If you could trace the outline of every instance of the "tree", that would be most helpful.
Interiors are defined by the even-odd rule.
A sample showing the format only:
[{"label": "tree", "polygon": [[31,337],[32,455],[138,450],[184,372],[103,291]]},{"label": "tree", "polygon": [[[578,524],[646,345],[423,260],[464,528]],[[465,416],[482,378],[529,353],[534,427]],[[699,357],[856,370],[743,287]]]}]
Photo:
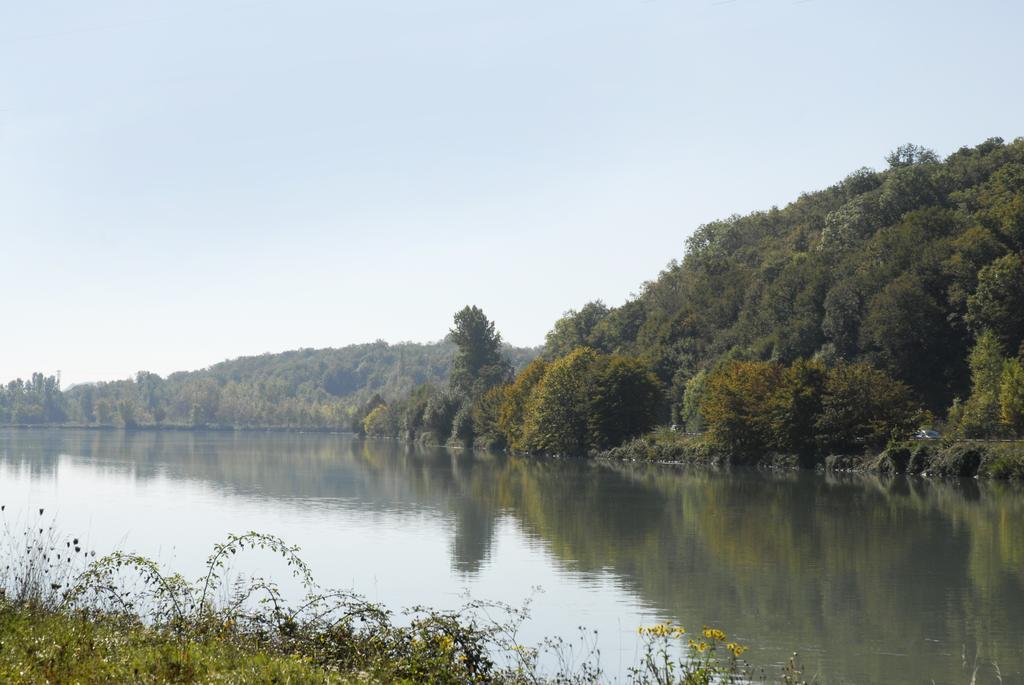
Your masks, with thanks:
[{"label": "tree", "polygon": [[569,354],[551,363],[543,377],[532,392],[525,411],[522,442],[528,451],[552,455],[575,455],[584,454],[590,446],[591,400],[593,393],[593,370],[598,361],[598,354],[590,348],[579,348]]},{"label": "tree", "polygon": [[957,340],[949,329],[943,308],[927,290],[924,284],[916,274],[905,273],[889,283],[870,301],[861,330],[862,347],[877,351],[879,363],[891,375],[924,390],[926,396],[934,398],[938,405],[932,409],[940,409],[949,401],[949,397],[942,397],[946,374],[935,366],[935,360],[942,360],[946,368],[960,365],[964,349],[950,350],[951,342]]},{"label": "tree", "polygon": [[978,194],[981,219],[1000,233],[1004,240],[1017,250],[1024,250],[1024,160],[1019,160],[1006,164],[994,172],[989,180],[983,186]]},{"label": "tree", "polygon": [[165,412],[163,407],[162,394],[162,387],[163,379],[157,374],[145,371],[139,371],[136,375],[135,382],[141,406],[149,415],[155,423],[159,424],[163,420]]},{"label": "tree", "polygon": [[977,290],[968,299],[967,322],[978,333],[987,329],[993,333],[1007,352],[1016,353],[1024,341],[1024,254],[1007,254],[982,269],[978,274]]},{"label": "tree", "polygon": [[730,361],[719,366],[710,374],[701,408],[711,439],[721,447],[738,452],[746,453],[767,449],[772,442],[769,407],[769,398],[778,386],[783,368],[772,362],[746,361]]},{"label": "tree", "polygon": [[664,404],[664,395],[658,380],[646,364],[638,359],[619,355],[599,356],[595,367],[590,400],[591,408],[589,446],[600,449],[618,445],[627,440],[650,430],[657,423],[658,415]]},{"label": "tree", "polygon": [[114,410],[110,402],[104,399],[96,400],[95,407],[96,422],[100,425],[105,426],[112,425],[114,417]]},{"label": "tree", "polygon": [[858,340],[862,316],[862,299],[857,287],[850,281],[841,281],[830,289],[825,299],[822,326],[823,332],[834,345],[837,352],[844,358],[852,358],[859,350]]},{"label": "tree", "polygon": [[1001,380],[999,400],[1001,422],[1013,436],[1018,437],[1024,436],[1024,366],[1019,359],[1011,359],[1005,363]]},{"label": "tree", "polygon": [[385,404],[379,404],[367,415],[363,421],[364,430],[367,435],[385,437],[396,437],[399,430],[399,425],[398,418],[392,408]]},{"label": "tree", "polygon": [[120,400],[117,405],[117,415],[121,426],[126,429],[131,429],[137,427],[136,414],[136,410],[134,404],[128,400]]},{"label": "tree", "polygon": [[501,336],[495,329],[495,324],[489,320],[481,309],[475,306],[467,306],[454,315],[454,326],[449,333],[449,339],[457,345],[457,350],[453,361],[449,384],[457,392],[474,397],[480,395],[490,388],[507,381],[511,372],[511,364],[501,355]]},{"label": "tree", "polygon": [[526,419],[527,408],[535,388],[544,377],[550,364],[542,358],[538,357],[525,367],[505,391],[498,423],[499,430],[509,448],[515,451],[527,451],[527,446],[524,440],[523,429]]},{"label": "tree", "polygon": [[473,431],[475,444],[498,449],[507,447],[507,440],[501,425],[502,412],[503,406],[506,404],[511,385],[495,386],[487,391],[473,404],[472,411]]},{"label": "tree", "polygon": [[816,446],[815,433],[815,422],[822,412],[822,405],[827,376],[827,371],[822,363],[816,361],[798,360],[781,374],[778,385],[769,397],[768,405],[772,446],[777,449],[805,454],[812,453]]},{"label": "tree", "polygon": [[985,438],[1000,435],[1002,426],[1000,419],[1000,388],[1003,376],[1005,358],[1002,347],[996,335],[990,331],[986,331],[979,338],[969,357],[969,363],[971,371],[971,395],[963,405],[962,414],[957,430],[965,437]]},{"label": "tree", "polygon": [[81,422],[87,424],[95,422],[94,402],[95,402],[93,386],[89,385],[82,388],[78,398],[78,415]]},{"label": "tree", "polygon": [[821,403],[821,413],[815,422],[816,443],[825,450],[847,452],[869,447],[877,449],[885,445],[889,440],[907,438],[916,426],[919,413],[912,400],[909,388],[904,384],[893,379],[884,372],[862,363],[851,364],[842,362],[828,371]]},{"label": "tree", "polygon": [[366,434],[365,425],[365,419],[377,408],[386,404],[383,398],[379,393],[375,393],[371,398],[364,403],[352,414],[351,418],[350,429],[358,435],[362,436]]},{"label": "tree", "polygon": [[684,426],[687,432],[702,432],[705,428],[705,422],[701,410],[701,404],[705,395],[708,375],[707,371],[702,369],[687,380],[685,386],[682,403],[679,409],[677,418]]},{"label": "tree", "polygon": [[567,355],[575,349],[584,346],[597,347],[594,336],[595,330],[598,326],[608,315],[610,310],[602,301],[597,300],[584,305],[579,311],[570,310],[564,314],[547,334],[545,340],[545,356],[549,359],[555,359]]},{"label": "tree", "polygon": [[909,166],[917,164],[931,164],[940,162],[938,155],[933,150],[911,143],[907,143],[899,146],[887,155],[885,159],[891,168],[895,168]]},{"label": "tree", "polygon": [[449,439],[449,442],[467,447],[471,447],[474,442],[473,403],[467,399],[458,408],[452,420],[452,428]]},{"label": "tree", "polygon": [[433,394],[426,403],[423,418],[423,428],[429,433],[428,442],[445,443],[452,433],[454,419],[462,404],[461,398],[449,390]]}]

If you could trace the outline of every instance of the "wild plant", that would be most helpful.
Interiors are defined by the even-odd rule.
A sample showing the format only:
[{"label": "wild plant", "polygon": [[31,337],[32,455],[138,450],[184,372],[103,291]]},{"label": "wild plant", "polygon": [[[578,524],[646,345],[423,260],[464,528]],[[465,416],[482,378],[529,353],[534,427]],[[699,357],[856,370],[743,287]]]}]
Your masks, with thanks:
[{"label": "wild plant", "polygon": [[640,684],[653,683],[657,685],[703,685],[751,682],[752,668],[739,658],[748,648],[736,642],[728,640],[727,634],[718,629],[705,626],[699,634],[691,638],[683,627],[666,623],[638,628],[644,646],[640,663],[629,670],[629,682]]},{"label": "wild plant", "polygon": [[0,561],[3,565],[0,580],[0,596],[9,601],[43,607],[51,607],[59,604],[68,587],[81,572],[90,557],[94,557],[96,553],[86,550],[79,538],[59,534],[52,520],[45,518],[45,508],[38,509],[38,514],[28,513],[29,520],[13,527],[7,516],[7,505],[0,505]]}]

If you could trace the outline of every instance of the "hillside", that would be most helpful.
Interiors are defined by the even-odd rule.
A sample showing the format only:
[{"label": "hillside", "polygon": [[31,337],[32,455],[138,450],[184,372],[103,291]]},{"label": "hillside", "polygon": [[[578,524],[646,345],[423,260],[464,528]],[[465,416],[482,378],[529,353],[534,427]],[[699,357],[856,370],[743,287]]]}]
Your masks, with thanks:
[{"label": "hillside", "polygon": [[919,403],[937,414],[944,414],[955,397],[966,397],[971,389],[967,356],[981,330],[993,330],[1007,355],[1017,355],[1024,333],[1024,138],[1008,144],[992,138],[974,148],[962,148],[943,160],[927,149],[906,145],[890,154],[886,170],[860,169],[825,190],[804,194],[787,206],[702,225],[687,241],[682,261],[675,261],[624,305],[612,309],[595,301],[559,320],[547,337],[546,356],[556,359],[580,345],[643,357],[667,387],[675,420],[689,419],[683,400],[687,383],[723,359],[773,360],[786,364],[800,358],[817,358],[829,364],[841,360],[867,362],[909,385]]},{"label": "hillside", "polygon": [[[841,361],[865,363],[908,385],[916,404],[942,418],[956,400],[973,396],[969,355],[984,331],[990,332],[992,368],[1020,353],[1024,331],[1024,138],[1008,144],[995,137],[973,148],[964,147],[944,159],[927,149],[908,144],[892,152],[883,171],[862,168],[824,190],[804,194],[786,206],[722,220],[699,227],[687,240],[684,254],[619,308],[592,302],[558,320],[546,338],[544,358],[555,362],[584,345],[601,354],[635,358],[653,371],[665,391],[657,416],[688,424],[700,421],[696,400],[704,377],[724,360],[770,360],[786,366],[800,359],[817,359],[829,367]],[[18,423],[73,421],[80,423],[338,427],[356,425],[377,395],[387,402],[408,398],[417,385],[446,385],[456,347],[451,341],[428,344],[378,342],[335,349],[303,350],[230,360],[200,371],[173,374],[165,379],[142,371],[132,380],[76,386],[62,394],[55,379],[37,375],[27,382],[11,382],[0,393],[0,420]],[[991,425],[1000,402],[986,399],[974,382],[975,412]],[[540,351],[503,347],[518,372]],[[988,395],[1001,392],[991,381]]]},{"label": "hillside", "polygon": [[[386,399],[407,395],[416,385],[447,383],[455,347],[452,342],[391,344],[380,342],[325,349],[306,349],[233,359],[196,371],[174,373],[165,378],[143,371],[130,380],[78,385],[62,393],[48,379],[40,376],[0,393],[0,415],[16,424],[68,420],[83,423],[142,425],[155,424],[249,426],[347,427],[358,407],[377,394]],[[517,370],[534,358],[540,350],[504,346],[504,352]]]}]

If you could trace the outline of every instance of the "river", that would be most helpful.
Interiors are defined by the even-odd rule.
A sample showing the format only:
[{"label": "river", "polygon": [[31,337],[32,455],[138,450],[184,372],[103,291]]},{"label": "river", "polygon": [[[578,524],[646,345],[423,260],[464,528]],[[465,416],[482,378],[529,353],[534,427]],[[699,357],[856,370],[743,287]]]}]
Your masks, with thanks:
[{"label": "river", "polygon": [[773,474],[749,470],[710,472],[667,466],[533,459],[320,434],[2,429],[0,433],[0,500],[12,528],[44,508],[62,530],[80,537],[99,555],[119,548],[150,556],[190,576],[198,576],[211,547],[229,532],[262,531],[298,545],[322,586],[353,589],[394,608],[422,604],[451,609],[469,597],[518,603],[533,596],[532,617],[522,632],[527,642],[558,634],[574,641],[580,626],[596,630],[602,665],[613,681],[638,657],[637,626],[673,620],[691,630],[712,624],[752,647],[745,657],[772,673],[796,650],[809,675],[824,683],[968,683],[977,666],[977,682],[1024,683],[1024,493],[1012,486],[974,481],[938,483],[922,479],[823,475],[809,472]]}]

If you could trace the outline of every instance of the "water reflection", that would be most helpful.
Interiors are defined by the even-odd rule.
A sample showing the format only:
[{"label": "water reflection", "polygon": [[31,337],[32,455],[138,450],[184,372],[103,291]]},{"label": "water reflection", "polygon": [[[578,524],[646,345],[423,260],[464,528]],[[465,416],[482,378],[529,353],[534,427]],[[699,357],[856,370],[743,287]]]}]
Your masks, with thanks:
[{"label": "water reflection", "polygon": [[[951,485],[906,478],[889,479],[808,474],[708,473],[671,468],[524,459],[313,434],[62,431],[0,431],[0,463],[8,480],[44,481],[57,478],[65,462],[116,483],[197,483],[214,490],[224,502],[251,501],[266,509],[315,506],[304,520],[342,510],[356,517],[374,516],[382,528],[399,530],[417,517],[442,517],[451,526],[424,544],[446,545],[450,576],[472,578],[492,573],[536,574],[529,583],[559,587],[567,583],[592,600],[601,621],[613,625],[624,605],[646,608],[687,625],[718,624],[755,646],[751,659],[764,665],[780,663],[796,648],[823,682],[969,682],[977,654],[978,682],[996,682],[992,662],[997,663],[1004,683],[1024,683],[1024,495],[1012,487],[968,481]],[[420,582],[418,601],[436,603],[431,582]],[[403,562],[415,578],[420,553],[410,547]],[[496,540],[509,535],[504,562],[495,559]],[[559,597],[541,599],[558,606]]]}]

